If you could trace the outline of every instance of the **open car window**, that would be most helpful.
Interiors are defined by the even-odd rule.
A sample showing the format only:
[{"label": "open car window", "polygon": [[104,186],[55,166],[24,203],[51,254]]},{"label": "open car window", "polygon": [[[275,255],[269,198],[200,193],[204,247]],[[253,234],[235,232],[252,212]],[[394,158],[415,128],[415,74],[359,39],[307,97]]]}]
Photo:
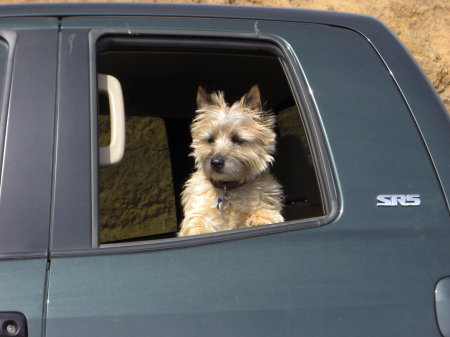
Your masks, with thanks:
[{"label": "open car window", "polygon": [[[98,42],[97,73],[110,75],[117,79],[122,88],[125,114],[125,143],[123,159],[113,165],[99,165],[98,181],[99,209],[98,215],[99,243],[104,244],[177,237],[184,216],[181,198],[183,187],[196,168],[192,156],[190,125],[195,117],[197,92],[200,85],[210,92],[219,90],[224,92],[227,102],[235,102],[254,85],[258,85],[264,109],[275,116],[276,149],[270,171],[283,188],[283,207],[281,211],[285,222],[307,220],[325,215],[323,200],[319,187],[317,174],[305,127],[301,117],[303,113],[296,102],[286,74],[287,70],[276,47],[251,41],[247,43],[223,44],[219,40],[205,42],[193,40],[180,46],[176,39],[162,43],[156,39],[129,39],[122,37],[107,37]],[[98,124],[99,147],[107,146],[111,138],[110,102],[102,93],[99,97]]]}]

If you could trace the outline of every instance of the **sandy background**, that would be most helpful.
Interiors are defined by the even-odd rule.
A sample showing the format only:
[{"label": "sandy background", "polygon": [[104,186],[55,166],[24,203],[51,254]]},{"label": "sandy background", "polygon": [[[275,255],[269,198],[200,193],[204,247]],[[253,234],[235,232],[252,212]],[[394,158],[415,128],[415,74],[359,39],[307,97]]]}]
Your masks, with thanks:
[{"label": "sandy background", "polygon": [[[449,112],[450,109],[450,0],[444,0],[312,0],[196,0],[190,1],[184,0],[144,1],[139,2],[149,2],[188,3],[247,5],[287,7],[349,12],[370,15],[378,18],[390,27],[398,36],[415,57],[431,81],[444,102]],[[87,2],[137,2],[132,0],[110,1],[98,0],[94,1],[86,0],[82,1],[65,0],[0,0],[0,4],[25,3]]]}]

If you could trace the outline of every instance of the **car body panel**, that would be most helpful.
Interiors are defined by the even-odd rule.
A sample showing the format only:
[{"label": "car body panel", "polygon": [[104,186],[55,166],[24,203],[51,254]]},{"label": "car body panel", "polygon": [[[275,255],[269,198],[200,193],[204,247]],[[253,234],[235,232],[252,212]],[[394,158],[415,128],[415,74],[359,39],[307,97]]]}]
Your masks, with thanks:
[{"label": "car body panel", "polygon": [[[144,34],[172,34],[207,33],[250,34],[257,24],[258,34],[270,36],[291,51],[297,78],[305,76],[314,100],[329,149],[340,193],[340,213],[333,223],[321,227],[214,243],[205,239],[201,245],[178,247],[177,240],[166,242],[166,250],[152,243],[129,247],[89,248],[93,236],[80,237],[80,246],[64,251],[62,243],[53,256],[50,276],[47,336],[58,336],[63,330],[66,336],[94,335],[155,334],[159,336],[197,336],[206,335],[229,336],[292,336],[299,335],[330,336],[335,334],[364,336],[439,336],[434,313],[433,293],[436,281],[449,273],[450,264],[446,256],[450,234],[444,197],[432,163],[412,115],[388,69],[371,44],[360,34],[348,29],[280,22],[232,21],[228,20],[148,18],[82,18],[69,20],[62,46],[72,33],[85,49],[90,30],[100,26],[107,34],[113,26]],[[420,193],[422,200],[421,207],[376,208],[377,194],[394,193]],[[88,231],[90,205],[87,200],[79,226]],[[76,109],[88,109],[90,102],[85,89],[81,99]],[[62,212],[60,224],[71,218]],[[91,173],[84,162],[83,177]],[[83,111],[84,124],[89,122],[88,113]],[[89,141],[85,139],[82,147],[89,150]],[[87,66],[81,76],[86,79]],[[70,236],[61,231],[67,241]]]},{"label": "car body panel", "polygon": [[[27,323],[29,337],[37,337],[41,336],[45,326],[44,322],[44,313],[46,293],[47,259],[45,258],[21,258],[23,259],[0,260],[0,278],[1,282],[0,297],[0,315],[4,312],[19,312],[25,315]],[[6,316],[2,316],[2,322]]]}]

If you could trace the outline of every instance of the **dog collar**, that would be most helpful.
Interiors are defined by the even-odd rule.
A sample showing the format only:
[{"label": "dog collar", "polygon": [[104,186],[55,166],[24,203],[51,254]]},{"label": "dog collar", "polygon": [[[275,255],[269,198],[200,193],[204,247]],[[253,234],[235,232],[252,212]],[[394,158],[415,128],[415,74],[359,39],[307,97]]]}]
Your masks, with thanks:
[{"label": "dog collar", "polygon": [[219,181],[211,180],[211,184],[212,183],[214,187],[221,189],[225,191],[229,191],[240,187],[246,184],[246,182],[240,183],[236,181]]}]

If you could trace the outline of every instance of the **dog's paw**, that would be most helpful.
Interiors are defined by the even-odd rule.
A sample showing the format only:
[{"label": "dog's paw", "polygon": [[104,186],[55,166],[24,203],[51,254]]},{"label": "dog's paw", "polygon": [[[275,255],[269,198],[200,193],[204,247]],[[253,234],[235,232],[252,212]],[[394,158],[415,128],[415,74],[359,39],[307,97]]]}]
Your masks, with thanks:
[{"label": "dog's paw", "polygon": [[246,222],[246,227],[250,227],[270,224],[283,222],[285,220],[282,216],[279,211],[273,210],[258,210],[249,217]]},{"label": "dog's paw", "polygon": [[219,231],[223,229],[223,226],[220,221],[218,217],[217,212],[213,212],[212,214],[204,214],[201,216],[188,217],[183,220],[180,231],[179,230],[178,236],[187,236],[205,234]]},{"label": "dog's paw", "polygon": [[202,226],[185,226],[183,227],[182,227],[178,234],[179,237],[186,236],[196,235],[205,234],[210,232],[212,232],[207,230]]}]

